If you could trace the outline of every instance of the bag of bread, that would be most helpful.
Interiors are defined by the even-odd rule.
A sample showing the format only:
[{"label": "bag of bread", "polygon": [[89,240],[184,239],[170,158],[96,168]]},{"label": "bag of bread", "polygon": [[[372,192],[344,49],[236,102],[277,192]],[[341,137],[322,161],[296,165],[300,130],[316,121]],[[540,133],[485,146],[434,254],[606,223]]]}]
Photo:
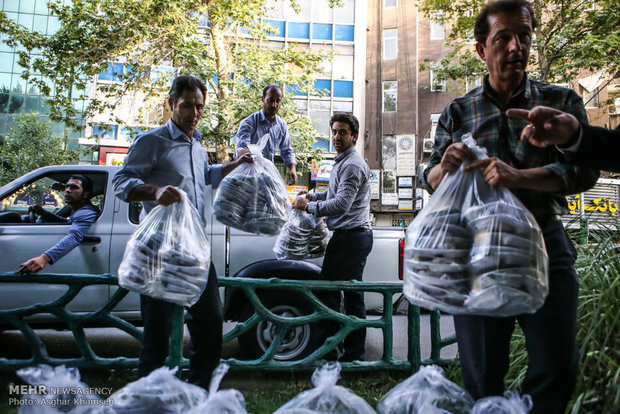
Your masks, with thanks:
[{"label": "bag of bread", "polygon": [[262,235],[277,235],[287,220],[291,210],[291,205],[286,188],[279,171],[272,162],[264,158],[258,145],[249,145],[248,148],[252,153],[255,162],[241,164],[225,177],[220,184],[214,200],[213,211],[217,220],[226,225],[247,232]]},{"label": "bag of bread", "polygon": [[[548,269],[547,256],[542,233],[532,214],[508,189],[501,187],[492,187],[487,183],[479,170],[465,171],[467,163],[463,163],[457,171],[447,174],[430,199],[428,204],[408,227],[405,251],[405,272],[404,295],[415,305],[454,314],[476,314],[494,316],[510,316],[525,313],[532,313],[542,306],[548,292]],[[478,160],[487,158],[486,150],[477,146],[470,133],[461,139],[476,155]]]}]

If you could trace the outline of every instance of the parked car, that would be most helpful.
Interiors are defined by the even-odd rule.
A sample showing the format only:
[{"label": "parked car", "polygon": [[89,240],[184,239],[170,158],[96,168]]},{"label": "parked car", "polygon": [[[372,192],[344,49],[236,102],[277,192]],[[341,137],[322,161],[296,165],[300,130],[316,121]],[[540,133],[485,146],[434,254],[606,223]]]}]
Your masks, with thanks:
[{"label": "parked car", "polygon": [[[49,211],[68,216],[70,211],[64,203],[63,188],[70,175],[77,173],[89,176],[94,184],[92,202],[102,211],[81,245],[53,265],[46,267],[45,272],[65,274],[116,274],[129,238],[139,224],[141,203],[126,203],[115,197],[111,180],[120,167],[71,165],[45,167],[29,173],[0,188],[0,273],[17,271],[20,263],[45,251],[68,233],[68,224],[47,222],[28,213],[28,206],[37,203]],[[208,190],[205,216],[209,218],[206,230],[210,238],[212,259],[219,276],[295,279],[318,279],[322,258],[306,261],[276,260],[272,249],[277,237],[260,236],[229,228],[215,220],[211,211],[215,191]],[[365,269],[364,281],[399,282],[399,262],[404,244],[404,229],[396,227],[374,228],[374,244]],[[0,309],[10,309],[51,301],[67,291],[64,285],[14,283],[2,286],[3,294]],[[310,324],[290,330],[275,358],[282,360],[298,359],[310,353],[316,346],[315,327]],[[288,292],[284,293],[265,289],[258,297],[275,314],[294,316],[309,314],[311,307],[303,299]],[[95,310],[108,300],[116,288],[103,285],[96,285],[84,289],[66,308],[75,312],[87,312]],[[257,357],[271,344],[274,330],[270,323],[259,323],[255,328],[239,338],[242,350],[249,357]],[[225,296],[225,316],[227,320],[246,320],[255,311],[241,290],[229,289]],[[131,293],[113,309],[115,314],[127,320],[140,322],[139,295]],[[383,306],[380,294],[367,294],[367,307],[371,309]],[[53,318],[51,314],[40,317]]]}]

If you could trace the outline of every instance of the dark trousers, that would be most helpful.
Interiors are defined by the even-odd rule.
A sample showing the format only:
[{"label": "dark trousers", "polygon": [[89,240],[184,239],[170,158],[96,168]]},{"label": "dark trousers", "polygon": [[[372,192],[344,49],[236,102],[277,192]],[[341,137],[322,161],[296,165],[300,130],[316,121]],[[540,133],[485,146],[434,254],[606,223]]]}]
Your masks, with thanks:
[{"label": "dark trousers", "polygon": [[[357,232],[335,231],[327,246],[321,272],[321,280],[328,280],[341,281],[356,280],[361,281],[367,257],[372,248],[373,242],[372,231]],[[344,291],[343,297],[341,291],[323,291],[319,296],[328,307],[339,312],[343,302],[345,315],[352,315],[364,319],[366,318],[366,312],[363,292]],[[366,329],[359,329],[350,333],[345,339],[343,360],[363,360],[365,356],[365,347]],[[335,334],[339,328],[338,323],[323,323],[322,335],[324,339]]]},{"label": "dark trousers", "polygon": [[509,367],[509,346],[516,320],[521,327],[525,337],[529,361],[522,392],[531,395],[535,404],[531,413],[564,413],[575,385],[578,365],[578,352],[575,344],[578,291],[578,281],[574,266],[576,252],[560,222],[555,222],[542,229],[549,258],[549,294],[543,306],[535,313],[505,318],[459,315],[454,318],[462,371],[466,389],[477,399],[488,395],[501,395],[504,390],[504,379]]},{"label": "dark trousers", "polygon": [[[185,319],[190,335],[189,357],[190,361],[189,381],[207,389],[213,371],[220,362],[222,343],[222,331],[223,315],[215,268],[211,265],[209,273],[207,286],[196,303],[187,310]],[[145,376],[155,369],[163,366],[169,353],[169,343],[172,325],[173,304],[168,302],[141,295],[141,310],[144,326],[144,333],[137,372],[140,377]]]}]

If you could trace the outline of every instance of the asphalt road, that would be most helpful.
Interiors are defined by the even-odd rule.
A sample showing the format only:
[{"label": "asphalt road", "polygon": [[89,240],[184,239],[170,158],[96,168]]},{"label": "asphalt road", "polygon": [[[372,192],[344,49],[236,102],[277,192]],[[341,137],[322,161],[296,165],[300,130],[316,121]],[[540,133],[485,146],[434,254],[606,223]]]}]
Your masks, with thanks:
[{"label": "asphalt road", "polygon": [[[127,334],[114,328],[88,328],[85,332],[93,350],[101,357],[115,357],[119,356],[134,357],[138,356],[139,348],[139,342]],[[79,355],[70,332],[47,329],[36,330],[46,346],[49,355],[53,357],[64,358],[74,357]],[[22,334],[18,331],[5,331],[0,334],[0,357],[11,358],[29,358],[31,354]],[[394,315],[394,328],[393,355],[396,360],[407,360],[407,317],[402,315]],[[383,352],[383,345],[382,330],[372,328],[368,329],[366,346],[367,354],[367,360],[379,360]],[[421,353],[423,359],[430,357],[430,328],[428,315],[421,315]],[[241,358],[236,341],[232,341],[224,345],[223,358]],[[440,322],[442,337],[446,337],[454,333],[452,318],[446,315]],[[441,358],[454,358],[456,354],[456,345],[452,345],[442,350]],[[225,331],[232,329],[235,323],[227,323],[224,327]],[[185,345],[189,343],[189,336],[186,328],[185,337]],[[368,318],[378,318],[376,315]]]}]

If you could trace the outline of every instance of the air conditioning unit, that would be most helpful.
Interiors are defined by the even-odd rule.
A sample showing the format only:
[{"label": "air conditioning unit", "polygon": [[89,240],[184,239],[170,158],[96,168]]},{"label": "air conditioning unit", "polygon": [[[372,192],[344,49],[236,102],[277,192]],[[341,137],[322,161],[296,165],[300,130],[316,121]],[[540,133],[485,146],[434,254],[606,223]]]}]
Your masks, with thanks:
[{"label": "air conditioning unit", "polygon": [[434,144],[434,140],[432,139],[427,138],[423,140],[423,151],[424,153],[428,153],[432,152]]}]

